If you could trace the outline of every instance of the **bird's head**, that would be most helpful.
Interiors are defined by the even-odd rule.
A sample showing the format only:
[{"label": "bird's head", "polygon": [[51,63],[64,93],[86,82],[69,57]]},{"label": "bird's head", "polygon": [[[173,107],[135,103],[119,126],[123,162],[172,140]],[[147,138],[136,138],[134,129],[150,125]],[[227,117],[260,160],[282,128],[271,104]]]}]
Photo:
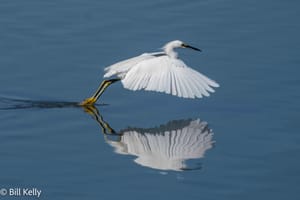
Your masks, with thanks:
[{"label": "bird's head", "polygon": [[175,41],[168,42],[168,43],[164,45],[163,49],[167,55],[171,56],[172,57],[177,57],[177,53],[175,51],[174,53],[174,48],[189,48],[197,51],[201,51],[201,50],[195,47],[193,47],[179,40],[173,40]]}]

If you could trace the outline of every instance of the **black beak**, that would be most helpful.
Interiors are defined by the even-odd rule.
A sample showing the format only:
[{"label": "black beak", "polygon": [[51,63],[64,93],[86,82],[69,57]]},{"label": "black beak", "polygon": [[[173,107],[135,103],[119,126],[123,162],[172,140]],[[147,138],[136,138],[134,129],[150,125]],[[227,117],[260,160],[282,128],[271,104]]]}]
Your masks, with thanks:
[{"label": "black beak", "polygon": [[202,50],[195,47],[193,47],[191,46],[186,44],[182,44],[182,47],[187,48],[193,49],[194,50],[202,52],[200,51]]}]

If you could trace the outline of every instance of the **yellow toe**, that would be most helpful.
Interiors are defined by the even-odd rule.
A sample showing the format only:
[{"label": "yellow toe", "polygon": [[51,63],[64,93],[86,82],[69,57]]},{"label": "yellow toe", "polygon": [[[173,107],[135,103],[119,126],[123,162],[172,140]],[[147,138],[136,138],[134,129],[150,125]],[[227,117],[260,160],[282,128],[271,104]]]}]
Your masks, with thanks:
[{"label": "yellow toe", "polygon": [[84,106],[87,105],[93,105],[96,101],[97,99],[93,97],[89,97],[91,98],[88,98],[81,102],[80,105]]}]

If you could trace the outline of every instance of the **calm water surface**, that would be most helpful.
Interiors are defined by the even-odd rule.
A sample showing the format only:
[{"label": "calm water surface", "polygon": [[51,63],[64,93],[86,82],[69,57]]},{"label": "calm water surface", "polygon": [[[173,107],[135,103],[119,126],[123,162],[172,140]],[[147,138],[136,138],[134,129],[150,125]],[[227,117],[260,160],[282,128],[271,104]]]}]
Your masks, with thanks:
[{"label": "calm water surface", "polygon": [[[129,4],[122,1],[71,1],[3,0],[0,4],[0,152],[0,195],[12,188],[36,188],[43,191],[39,199],[227,199],[292,199],[299,199],[300,169],[299,153],[300,81],[299,77],[300,51],[299,2],[291,0],[234,1],[133,1]],[[186,50],[179,50],[180,56],[187,64],[217,81],[221,86],[211,97],[197,100],[187,100],[152,92],[134,92],[123,89],[120,83],[110,86],[96,107],[80,108],[75,104],[92,93],[102,79],[104,67],[117,61],[149,51],[156,51],[167,42],[174,39],[179,39],[202,49],[202,53]],[[35,199],[36,197],[22,197],[6,193],[1,199]]]}]

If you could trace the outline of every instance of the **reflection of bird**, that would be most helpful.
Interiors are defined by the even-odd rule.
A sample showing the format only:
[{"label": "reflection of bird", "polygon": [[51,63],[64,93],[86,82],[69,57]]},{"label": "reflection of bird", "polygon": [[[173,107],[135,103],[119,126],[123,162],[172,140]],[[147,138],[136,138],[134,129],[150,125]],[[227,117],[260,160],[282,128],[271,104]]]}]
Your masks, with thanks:
[{"label": "reflection of bird", "polygon": [[[115,148],[115,153],[126,155],[133,155],[137,157],[134,161],[138,164],[144,166],[156,169],[165,170],[172,170],[179,171],[189,169],[189,167],[186,163],[187,160],[192,159],[198,159],[203,157],[206,151],[212,147],[214,142],[212,139],[213,133],[211,129],[209,129],[207,123],[198,119],[196,120],[176,120],[155,128],[148,129],[138,128],[130,128],[117,132],[112,129],[107,122],[106,123],[95,107],[87,106],[89,107],[85,107],[85,111],[93,116],[93,117],[100,125],[104,134],[105,134],[106,142]],[[118,136],[113,140],[109,139],[109,136]]]},{"label": "reflection of bird", "polygon": [[[129,129],[123,132],[120,142],[107,142],[115,147],[115,152],[122,154],[132,155],[137,156],[135,162],[143,166],[163,170],[172,170],[179,171],[189,168],[185,163],[185,160],[203,158],[205,151],[211,148],[213,143],[212,138],[213,134],[211,130],[207,128],[207,123],[198,119],[193,121],[189,121],[186,125],[180,128],[174,129],[171,127],[163,131],[159,128],[153,131],[144,129]],[[174,123],[179,123],[182,121],[177,121]]]},{"label": "reflection of bird", "polygon": [[213,87],[219,87],[218,83],[217,83],[200,73],[187,66],[182,60],[178,59],[177,54],[174,50],[176,48],[190,48],[198,51],[202,50],[188,45],[178,40],[167,43],[163,48],[164,52],[149,53],[145,53],[139,56],[128,59],[117,63],[105,68],[106,72],[104,76],[106,78],[115,76],[116,78],[103,81],[93,96],[83,101],[80,105],[93,105],[109,85],[120,80],[125,88],[131,90],[142,90],[162,92],[180,97],[189,98],[200,98],[203,96],[209,96],[209,92],[214,92]]}]

